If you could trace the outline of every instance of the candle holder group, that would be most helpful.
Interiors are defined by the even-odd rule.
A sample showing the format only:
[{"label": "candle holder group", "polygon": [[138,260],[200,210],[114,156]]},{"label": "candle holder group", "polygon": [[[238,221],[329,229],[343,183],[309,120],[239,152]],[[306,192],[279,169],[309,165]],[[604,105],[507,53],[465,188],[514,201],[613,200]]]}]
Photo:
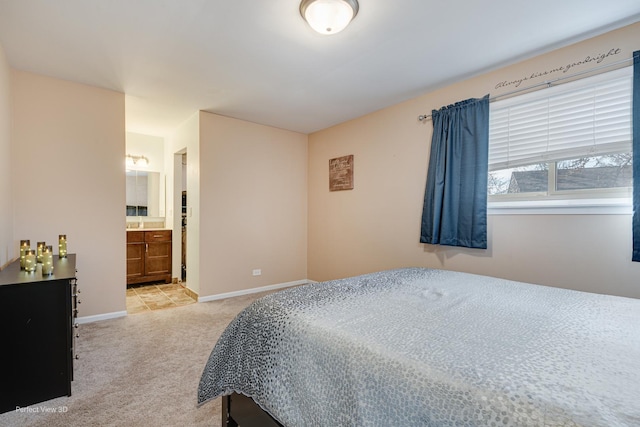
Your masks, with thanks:
[{"label": "candle holder group", "polygon": [[[53,275],[53,245],[46,245],[46,241],[38,242],[35,250],[30,247],[30,240],[20,240],[20,268],[28,273],[32,273],[36,271],[38,263],[42,265],[42,275]],[[67,240],[66,235],[59,235],[58,244],[58,254],[59,258],[67,258]]]}]

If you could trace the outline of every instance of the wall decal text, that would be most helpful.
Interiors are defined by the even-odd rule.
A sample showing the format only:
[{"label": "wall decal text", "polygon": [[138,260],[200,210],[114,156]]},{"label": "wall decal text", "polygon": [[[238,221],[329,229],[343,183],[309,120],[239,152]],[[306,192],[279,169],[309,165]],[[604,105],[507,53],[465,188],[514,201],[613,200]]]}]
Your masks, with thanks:
[{"label": "wall decal text", "polygon": [[505,88],[511,86],[517,88],[524,82],[534,79],[547,76],[558,73],[566,73],[576,67],[592,63],[599,64],[608,58],[622,53],[622,49],[618,48],[611,48],[609,51],[597,54],[593,56],[589,55],[583,59],[578,61],[565,64],[555,68],[539,72],[533,72],[529,75],[517,79],[501,81],[495,85],[495,89]]}]

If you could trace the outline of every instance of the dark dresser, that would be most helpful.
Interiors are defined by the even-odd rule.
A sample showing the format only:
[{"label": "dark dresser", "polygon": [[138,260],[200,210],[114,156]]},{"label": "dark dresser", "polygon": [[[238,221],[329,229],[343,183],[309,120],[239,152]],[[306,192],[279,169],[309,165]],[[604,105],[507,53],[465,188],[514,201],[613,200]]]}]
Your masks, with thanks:
[{"label": "dark dresser", "polygon": [[19,260],[10,264],[0,272],[0,360],[0,413],[22,408],[61,396],[70,396],[73,377],[74,341],[74,329],[78,327],[75,321],[78,311],[76,268],[76,254],[69,254],[67,258],[60,259],[56,254],[53,258],[54,266],[53,275],[42,277],[40,263],[35,273],[28,273],[20,269]]}]

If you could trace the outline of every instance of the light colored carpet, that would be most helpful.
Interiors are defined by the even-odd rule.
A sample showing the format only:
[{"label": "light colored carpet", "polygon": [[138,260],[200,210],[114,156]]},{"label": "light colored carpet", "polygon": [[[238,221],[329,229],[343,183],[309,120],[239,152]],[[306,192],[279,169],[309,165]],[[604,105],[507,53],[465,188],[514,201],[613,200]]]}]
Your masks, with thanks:
[{"label": "light colored carpet", "polygon": [[[80,325],[77,346],[80,359],[75,361],[72,396],[59,398],[31,406],[30,410],[39,412],[22,413],[13,411],[0,415],[0,426],[220,426],[220,398],[196,408],[197,386],[206,361],[218,337],[237,313],[257,298],[267,293],[257,294],[132,315],[122,318]],[[56,413],[47,413],[43,410],[56,410]]]}]

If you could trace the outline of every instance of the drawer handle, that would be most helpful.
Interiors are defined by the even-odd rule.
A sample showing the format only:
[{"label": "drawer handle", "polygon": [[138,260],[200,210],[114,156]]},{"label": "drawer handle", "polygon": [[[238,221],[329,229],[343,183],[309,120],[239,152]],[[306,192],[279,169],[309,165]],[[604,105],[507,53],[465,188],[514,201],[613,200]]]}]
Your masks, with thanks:
[{"label": "drawer handle", "polygon": [[162,235],[155,235],[152,237],[156,238],[160,238],[164,236]]}]

